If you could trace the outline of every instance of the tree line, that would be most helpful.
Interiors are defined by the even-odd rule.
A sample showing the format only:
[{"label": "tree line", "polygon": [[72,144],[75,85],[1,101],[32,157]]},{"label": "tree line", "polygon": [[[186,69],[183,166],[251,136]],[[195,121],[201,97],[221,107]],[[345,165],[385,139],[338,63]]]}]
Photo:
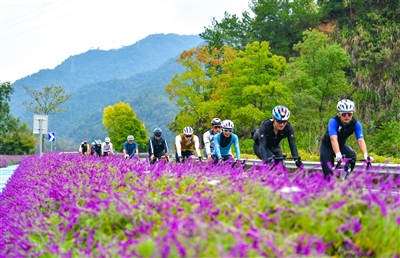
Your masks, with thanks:
[{"label": "tree line", "polygon": [[169,124],[170,129],[177,132],[186,125],[192,125],[198,133],[205,131],[213,117],[228,118],[233,120],[237,126],[236,131],[242,140],[246,139],[262,120],[271,117],[271,110],[275,105],[280,104],[288,106],[292,112],[291,120],[295,126],[300,148],[316,152],[321,137],[326,129],[327,122],[336,112],[336,104],[342,98],[350,98],[356,102],[356,118],[363,122],[370,151],[383,155],[400,156],[400,138],[392,130],[399,132],[400,126],[400,47],[400,9],[398,1],[360,1],[322,0],[317,2],[310,0],[281,1],[277,0],[253,0],[249,5],[252,14],[244,12],[241,19],[227,12],[221,21],[213,20],[211,25],[200,35],[208,44],[183,52],[177,61],[186,68],[185,72],[175,76],[167,86],[166,91],[176,102],[180,109],[174,121]]}]

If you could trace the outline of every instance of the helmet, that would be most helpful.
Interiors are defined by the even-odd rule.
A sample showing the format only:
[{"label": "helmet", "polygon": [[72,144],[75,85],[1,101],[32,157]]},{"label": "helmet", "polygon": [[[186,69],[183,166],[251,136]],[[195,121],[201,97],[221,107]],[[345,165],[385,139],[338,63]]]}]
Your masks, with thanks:
[{"label": "helmet", "polygon": [[134,136],[130,135],[127,137],[128,142],[130,140],[134,141],[132,140],[134,140]]},{"label": "helmet", "polygon": [[90,144],[93,146],[96,145],[96,141],[94,141]]},{"label": "helmet", "polygon": [[272,114],[275,119],[280,121],[284,120],[282,121],[288,120],[290,116],[290,112],[288,108],[280,105],[281,106],[277,106],[272,110]]},{"label": "helmet", "polygon": [[155,128],[153,132],[155,136],[160,137],[162,134],[162,130],[159,128]]},{"label": "helmet", "polygon": [[355,110],[355,106],[354,102],[348,99],[342,99],[344,100],[340,100],[337,105],[337,110],[340,112],[353,112]]},{"label": "helmet", "polygon": [[211,124],[212,126],[217,125],[221,125],[221,119],[217,118],[213,118],[211,122]]},{"label": "helmet", "polygon": [[230,120],[223,120],[221,124],[223,130],[224,129],[234,129],[234,125],[232,121]]},{"label": "helmet", "polygon": [[82,141],[85,143],[87,143],[87,140]]},{"label": "helmet", "polygon": [[95,141],[98,143],[96,144],[101,144],[103,142],[100,140]]},{"label": "helmet", "polygon": [[108,137],[106,137],[105,140],[105,142],[110,142],[110,138]]},{"label": "helmet", "polygon": [[187,126],[188,127],[186,127],[183,129],[183,133],[186,135],[192,135],[193,134],[193,130],[192,127]]}]

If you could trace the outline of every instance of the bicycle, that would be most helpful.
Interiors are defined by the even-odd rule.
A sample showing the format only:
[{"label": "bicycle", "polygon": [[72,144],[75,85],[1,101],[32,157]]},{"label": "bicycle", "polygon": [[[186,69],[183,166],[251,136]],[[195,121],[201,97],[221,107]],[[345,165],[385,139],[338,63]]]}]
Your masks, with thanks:
[{"label": "bicycle", "polygon": [[[352,167],[351,166],[352,162],[354,165],[357,161],[366,162],[366,169],[369,169],[370,166],[372,166],[371,161],[370,159],[357,159],[357,157],[353,157],[349,159],[346,158],[346,155],[342,155],[342,159],[339,161],[337,161],[337,163],[335,167],[335,170],[340,172],[339,176],[342,181],[343,179],[343,181],[347,179],[353,171]],[[340,169],[341,167],[343,170],[342,172]]]},{"label": "bicycle", "polygon": [[[300,160],[301,162],[301,158],[297,156],[295,157],[287,157],[286,153],[285,155],[284,153],[281,157],[277,157],[274,155],[271,157],[267,159],[267,163],[270,164],[272,164],[272,167],[274,167],[278,165],[280,162],[282,165],[283,169],[286,169],[286,162],[284,162],[288,159],[295,160]],[[272,163],[273,161],[274,163],[274,164]]]}]

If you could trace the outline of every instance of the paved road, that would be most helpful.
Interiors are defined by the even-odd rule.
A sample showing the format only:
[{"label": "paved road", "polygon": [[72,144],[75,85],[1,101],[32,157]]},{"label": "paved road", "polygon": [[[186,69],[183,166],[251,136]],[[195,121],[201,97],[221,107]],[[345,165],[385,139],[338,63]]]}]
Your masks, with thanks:
[{"label": "paved road", "polygon": [[6,183],[9,178],[13,173],[18,166],[19,165],[13,165],[5,168],[0,168],[0,192],[2,192],[3,188],[5,188]]}]

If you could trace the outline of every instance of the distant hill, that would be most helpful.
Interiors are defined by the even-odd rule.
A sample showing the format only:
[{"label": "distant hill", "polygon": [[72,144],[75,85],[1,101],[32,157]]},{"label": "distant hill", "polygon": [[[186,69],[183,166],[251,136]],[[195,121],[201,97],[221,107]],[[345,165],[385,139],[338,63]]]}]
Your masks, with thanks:
[{"label": "distant hill", "polygon": [[183,68],[175,62],[181,52],[202,44],[202,39],[197,35],[184,36],[175,34],[156,34],[139,41],[133,45],[114,50],[90,50],[84,53],[70,57],[53,69],[46,69],[18,80],[11,85],[15,90],[10,102],[11,113],[32,126],[33,122],[33,113],[27,111],[22,105],[22,101],[32,101],[21,85],[25,85],[32,89],[41,90],[43,86],[58,85],[65,85],[65,92],[74,94],[70,100],[61,107],[69,109],[65,114],[50,114],[49,119],[49,131],[55,131],[57,141],[66,141],[69,146],[76,146],[84,139],[104,139],[106,132],[101,121],[104,107],[118,103],[122,101],[130,104],[138,116],[145,124],[149,131],[156,126],[162,127],[169,139],[172,139],[172,134],[167,129],[166,125],[175,118],[177,109],[164,92],[165,86],[175,74],[182,72]]}]

